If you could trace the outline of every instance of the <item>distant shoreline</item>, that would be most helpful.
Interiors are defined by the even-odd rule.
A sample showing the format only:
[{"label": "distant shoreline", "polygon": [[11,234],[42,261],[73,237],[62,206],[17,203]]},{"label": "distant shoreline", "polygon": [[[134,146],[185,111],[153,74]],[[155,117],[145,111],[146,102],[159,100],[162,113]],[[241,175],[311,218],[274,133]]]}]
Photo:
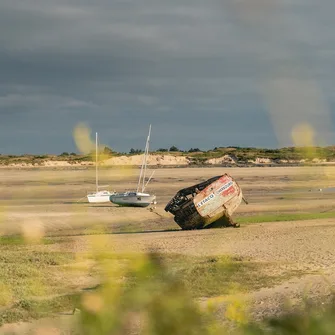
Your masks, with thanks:
[{"label": "distant shoreline", "polygon": [[[229,169],[250,168],[273,168],[306,167],[318,167],[335,166],[335,162],[330,162],[328,163],[321,163],[299,164],[262,164],[230,165],[221,164],[213,165],[203,164],[195,165],[197,164],[187,165],[149,165],[150,169],[169,169],[202,168],[208,169],[215,168],[225,168]],[[96,166],[92,165],[81,165],[78,164],[70,166],[46,166],[40,165],[30,166],[8,165],[0,165],[0,170],[66,170],[94,170]],[[127,168],[136,169],[140,169],[140,166],[136,165],[110,165],[108,166],[99,166],[100,170],[112,169]]]},{"label": "distant shoreline", "polygon": [[[148,157],[147,165],[154,168],[167,167],[173,168],[192,167],[258,167],[329,166],[335,165],[335,146],[327,147],[292,147],[277,149],[264,149],[250,148],[228,147],[216,148],[209,151],[190,151],[186,152],[182,151],[165,151],[151,152]],[[0,168],[87,168],[95,166],[95,153],[81,155],[65,152],[60,155],[24,155],[20,156],[10,155],[0,155]],[[143,159],[143,153],[137,152],[134,154],[125,154],[114,152],[110,149],[103,149],[99,150],[99,168],[110,167],[134,167],[141,166]]]}]

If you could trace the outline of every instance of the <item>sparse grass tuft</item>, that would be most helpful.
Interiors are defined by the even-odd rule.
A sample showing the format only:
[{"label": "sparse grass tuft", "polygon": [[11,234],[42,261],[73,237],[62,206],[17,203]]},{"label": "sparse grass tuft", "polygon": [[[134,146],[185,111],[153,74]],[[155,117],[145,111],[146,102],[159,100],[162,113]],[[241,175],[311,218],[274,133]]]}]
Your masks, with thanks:
[{"label": "sparse grass tuft", "polygon": [[257,335],[314,335],[319,334],[326,335],[330,335],[334,334],[335,324],[335,303],[334,301],[329,304],[323,305],[320,309],[320,306],[311,304],[311,302],[306,301],[304,305],[297,311],[288,311],[282,316],[278,317],[274,316],[265,320],[261,323],[248,323],[237,332],[234,334]]},{"label": "sparse grass tuft", "polygon": [[25,241],[22,235],[15,235],[13,236],[1,236],[0,239],[0,246],[9,245],[24,245],[25,243]]},{"label": "sparse grass tuft", "polygon": [[[211,307],[201,309],[192,298],[189,288],[178,273],[184,265],[186,260],[191,261],[188,257],[178,255],[172,256],[179,268],[172,273],[162,255],[149,254],[147,259],[133,259],[132,266],[125,272],[119,269],[112,271],[103,284],[97,290],[82,297],[81,301],[79,326],[82,334],[126,334],[139,333],[147,335],[159,334],[163,335],[174,334],[207,334],[216,335],[229,333],[243,335],[264,334],[319,334],[318,330],[325,329],[323,322],[327,322],[327,325],[333,325],[335,321],[331,321],[334,313],[329,313],[326,319],[312,320],[313,316],[309,314],[302,318],[298,315],[292,315],[292,321],[290,318],[274,319],[266,323],[254,324],[249,322],[245,304],[237,299],[227,302],[225,315],[236,326],[234,331],[215,317],[216,308],[213,304]],[[205,264],[214,264],[222,262],[229,267],[232,261],[229,257],[221,260],[213,257],[202,259]],[[232,273],[223,265],[220,278],[215,276],[218,284],[225,285],[225,272]],[[191,275],[191,279],[206,276],[203,268]],[[120,274],[122,271],[124,281],[120,282],[116,281],[112,274]],[[196,285],[209,285],[214,283],[210,280],[206,283],[206,281],[197,281]],[[322,334],[333,334],[327,326],[328,331]],[[129,285],[124,285],[125,281]],[[295,319],[298,323],[294,323]]]},{"label": "sparse grass tuft", "polygon": [[[0,236],[0,248],[1,246],[20,245],[26,245],[26,242],[23,236],[21,235],[9,235],[7,236]],[[45,245],[57,243],[61,243],[61,240],[53,238],[46,237],[42,237],[44,238],[38,240],[38,244],[45,244]]]},{"label": "sparse grass tuft", "polygon": [[[8,295],[0,295],[0,301],[8,305],[0,311],[0,323],[10,323],[49,316],[61,311],[69,311],[77,307],[81,310],[75,331],[79,334],[128,334],[140,332],[145,335],[162,334],[199,334],[217,335],[227,333],[226,326],[216,319],[214,307],[201,309],[194,298],[234,294],[272,285],[280,280],[269,274],[273,265],[248,261],[242,258],[227,256],[197,257],[182,255],[168,255],[151,253],[147,255],[139,254],[123,255],[110,253],[106,251],[91,255],[91,260],[95,261],[100,270],[102,283],[98,287],[80,294],[75,293],[37,299],[33,296],[44,292],[37,290],[30,291],[32,281],[41,286],[44,278],[48,280],[48,286],[55,293],[60,292],[60,285],[66,282],[57,282],[54,277],[61,265],[70,264],[73,260],[73,255],[66,253],[42,252],[30,250],[21,245],[9,245],[3,247],[0,259],[0,274],[7,284],[0,286]],[[312,313],[305,316],[294,315],[284,318],[271,320],[265,324],[250,324],[240,300],[226,301],[229,320],[237,323],[237,334],[291,334],[290,330],[294,328],[296,334],[317,334],[321,328],[324,334],[332,334],[324,330],[333,324],[332,317],[334,313],[328,313],[326,319],[318,318]]]},{"label": "sparse grass tuft", "polygon": [[18,301],[9,308],[4,310],[0,314],[0,324],[10,323],[14,323],[20,321],[28,321],[32,319],[37,319],[50,316],[61,311],[71,311],[73,307],[79,304],[80,294],[70,294],[43,300],[23,299]]},{"label": "sparse grass tuft", "polygon": [[40,299],[44,297],[49,296],[68,293],[69,289],[69,284],[63,281],[67,279],[62,267],[75,261],[75,257],[73,253],[63,252],[47,252],[38,250],[34,250],[34,245],[24,245],[24,242],[18,237],[2,237],[0,248],[0,309],[1,307],[0,318],[1,322],[11,322],[13,319],[18,320],[25,319],[28,314],[33,317],[34,313],[27,313],[30,311],[29,306],[32,306],[34,299]]},{"label": "sparse grass tuft", "polygon": [[[2,309],[0,313],[0,320],[4,323],[37,318],[61,311],[71,310],[78,304],[79,298],[75,287],[68,283],[69,278],[75,276],[78,271],[87,271],[87,268],[76,268],[74,263],[75,257],[73,253],[59,252],[47,252],[32,250],[32,246],[26,246],[19,244],[8,244],[2,246],[0,256],[0,276],[3,280],[0,301]],[[204,257],[197,257],[182,255],[172,255],[156,254],[155,258],[164,268],[167,278],[171,278],[179,283],[191,298],[200,298],[227,295],[233,293],[247,292],[254,289],[275,284],[279,279],[269,275],[272,264],[259,263],[228,256]],[[144,279],[150,283],[151,272],[150,265],[140,264],[135,272],[129,271],[137,261],[137,257],[145,257],[145,255],[134,256],[116,254],[105,252],[99,256],[98,260],[103,266],[97,274],[108,280],[109,276],[114,280],[112,285],[119,285],[121,290],[131,290],[139,287]],[[118,268],[124,269],[116,273],[113,272]],[[106,271],[114,274],[106,277]],[[12,242],[17,240],[7,240]],[[90,261],[94,261],[94,257]]]},{"label": "sparse grass tuft", "polygon": [[321,219],[335,218],[335,212],[323,212],[319,213],[277,213],[271,214],[257,215],[245,216],[236,218],[236,221],[241,224],[256,223],[274,222],[295,221]]},{"label": "sparse grass tuft", "polygon": [[201,257],[195,257],[183,255],[160,255],[161,260],[166,263],[166,268],[178,278],[182,282],[189,293],[194,298],[219,296],[234,293],[243,293],[263,287],[272,286],[276,283],[281,281],[281,278],[270,275],[273,264],[260,263],[247,260],[239,257],[225,256]]}]

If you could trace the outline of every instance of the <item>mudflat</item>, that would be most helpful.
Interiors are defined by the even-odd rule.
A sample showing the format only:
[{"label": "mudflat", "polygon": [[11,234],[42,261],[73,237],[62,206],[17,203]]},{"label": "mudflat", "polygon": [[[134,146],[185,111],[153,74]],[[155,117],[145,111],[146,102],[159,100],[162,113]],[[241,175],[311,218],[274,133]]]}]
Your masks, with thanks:
[{"label": "mudflat", "polygon": [[[107,237],[110,250],[117,252],[143,252],[153,249],[164,254],[180,254],[194,256],[211,256],[230,255],[262,263],[269,263],[273,265],[268,271],[282,279],[274,284],[262,287],[248,293],[255,318],[280,311],[281,306],[288,298],[298,305],[306,294],[320,300],[330,296],[335,277],[335,215],[334,192],[332,188],[335,184],[335,172],[332,167],[319,167],[188,168],[158,168],[146,191],[156,194],[158,203],[154,208],[124,208],[111,204],[88,204],[86,194],[95,190],[95,178],[94,169],[82,168],[67,169],[53,168],[29,169],[1,169],[1,234],[19,233],[28,234],[35,231],[44,235],[63,239],[62,244],[54,243],[44,247],[49,250],[64,250],[76,253],[86,252],[89,247],[88,236],[91,242],[103,235]],[[224,173],[230,173],[240,185],[249,204],[242,203],[233,218],[241,223],[241,228],[226,228],[190,231],[182,231],[174,221],[172,215],[164,211],[165,206],[178,190]],[[139,169],[112,167],[99,170],[99,185],[107,185],[104,189],[120,191],[136,189]],[[283,275],[291,270],[289,278]],[[210,298],[202,297],[201,302]]]}]

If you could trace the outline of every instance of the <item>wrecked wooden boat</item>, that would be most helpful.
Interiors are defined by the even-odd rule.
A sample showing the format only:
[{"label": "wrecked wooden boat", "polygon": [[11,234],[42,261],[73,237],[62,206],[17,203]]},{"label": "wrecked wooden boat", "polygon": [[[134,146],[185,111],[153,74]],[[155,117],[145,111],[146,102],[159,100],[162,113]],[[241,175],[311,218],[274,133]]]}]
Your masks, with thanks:
[{"label": "wrecked wooden boat", "polygon": [[174,221],[184,230],[209,228],[229,226],[238,227],[239,225],[233,222],[231,217],[243,200],[246,204],[247,202],[244,197],[241,189],[237,182],[228,174],[224,174],[209,179],[201,183],[180,190],[170,201],[165,207],[165,211],[174,215]]}]

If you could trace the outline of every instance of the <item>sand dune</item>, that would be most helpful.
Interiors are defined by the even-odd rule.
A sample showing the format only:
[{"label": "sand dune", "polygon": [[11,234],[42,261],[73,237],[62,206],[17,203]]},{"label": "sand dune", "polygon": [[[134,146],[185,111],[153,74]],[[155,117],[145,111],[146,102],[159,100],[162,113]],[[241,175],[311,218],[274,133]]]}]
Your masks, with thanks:
[{"label": "sand dune", "polygon": [[[46,160],[26,161],[15,161],[4,163],[0,163],[0,168],[23,168],[46,167],[69,167],[94,166],[95,162],[91,161],[75,160],[68,159],[70,160],[44,159]],[[278,165],[295,164],[302,164],[307,162],[304,160],[273,160],[268,158],[256,157],[252,160],[244,161],[238,161],[233,155],[225,155],[215,158],[209,158],[201,163],[209,166],[214,165],[230,166],[238,163],[246,166],[261,165],[270,165],[274,164]],[[149,154],[147,164],[150,166],[163,166],[172,167],[194,165],[198,163],[194,157],[190,157],[178,155],[166,154]],[[113,157],[100,162],[100,165],[105,166],[141,166],[143,159],[143,154],[138,155],[126,156],[127,155]],[[314,159],[309,163],[317,165],[331,165],[335,162],[327,162],[323,159]]]}]

